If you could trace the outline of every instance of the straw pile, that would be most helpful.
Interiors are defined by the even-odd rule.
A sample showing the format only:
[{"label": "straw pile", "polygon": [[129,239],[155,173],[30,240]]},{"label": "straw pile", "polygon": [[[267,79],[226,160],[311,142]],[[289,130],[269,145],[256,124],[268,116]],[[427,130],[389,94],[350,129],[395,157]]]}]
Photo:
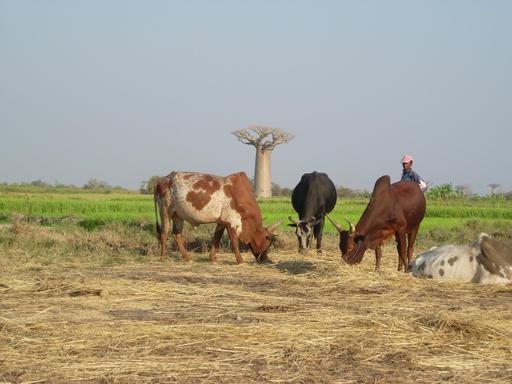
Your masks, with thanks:
[{"label": "straw pile", "polygon": [[[373,273],[374,257],[368,252],[361,265],[353,267],[341,264],[338,252],[333,248],[321,254],[299,255],[293,250],[273,252],[274,265],[264,266],[254,264],[252,255],[244,254],[245,264],[235,266],[233,254],[219,254],[219,264],[211,267],[205,254],[196,254],[193,262],[185,263],[174,257],[161,264],[152,252],[142,260],[122,250],[123,264],[101,262],[101,258],[111,258],[113,253],[92,247],[96,258],[88,258],[76,244],[85,244],[83,236],[97,236],[105,242],[105,234],[94,235],[55,233],[48,229],[23,228],[30,234],[13,231],[0,237],[0,383],[152,383],[169,382],[192,383],[356,383],[363,382],[426,383],[447,382],[470,383],[512,383],[512,287],[446,283],[414,278],[395,271],[397,259],[391,243],[383,258],[383,273]],[[121,235],[112,235],[112,242],[129,241]],[[54,262],[48,263],[47,255],[54,255]]]}]

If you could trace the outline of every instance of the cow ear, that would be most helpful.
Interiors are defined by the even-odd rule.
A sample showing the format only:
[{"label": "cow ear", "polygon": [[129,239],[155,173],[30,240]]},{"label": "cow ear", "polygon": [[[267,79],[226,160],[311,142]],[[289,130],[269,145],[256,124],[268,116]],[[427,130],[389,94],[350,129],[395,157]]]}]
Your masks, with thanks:
[{"label": "cow ear", "polygon": [[266,236],[266,239],[272,242],[279,236],[275,234],[271,234],[271,235]]}]

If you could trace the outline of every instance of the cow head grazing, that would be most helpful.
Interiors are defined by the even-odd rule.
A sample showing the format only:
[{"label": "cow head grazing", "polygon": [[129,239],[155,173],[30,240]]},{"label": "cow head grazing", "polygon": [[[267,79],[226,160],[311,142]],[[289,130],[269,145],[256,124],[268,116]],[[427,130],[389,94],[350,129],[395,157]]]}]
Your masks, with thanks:
[{"label": "cow head grazing", "polygon": [[342,226],[332,219],[327,215],[326,215],[330,221],[335,227],[338,230],[340,237],[339,247],[344,261],[350,264],[355,264],[361,261],[363,256],[366,249],[368,249],[367,244],[367,239],[362,235],[357,234],[354,224],[347,219],[345,219],[349,225],[349,230],[345,230]]},{"label": "cow head grazing", "polygon": [[343,260],[350,264],[355,264],[360,263],[367,249],[376,249],[389,234],[394,224],[395,218],[393,218],[394,213],[393,209],[394,205],[391,189],[390,176],[382,176],[376,182],[369,202],[356,227],[350,221],[346,219],[349,224],[350,229],[346,231],[337,223],[329,218],[331,222],[337,229],[340,234],[340,248]]},{"label": "cow head grazing", "polygon": [[308,219],[303,219],[299,221],[291,216],[289,216],[289,220],[293,223],[288,225],[296,228],[295,233],[297,237],[299,249],[299,252],[302,252],[309,248],[313,234],[313,227],[318,223],[320,219],[317,219],[313,216]]},{"label": "cow head grazing", "polygon": [[276,237],[274,232],[281,223],[281,220],[268,227],[263,227],[256,229],[253,236],[251,240],[248,244],[250,248],[258,263],[269,263],[273,262],[267,256],[268,249],[272,244]]}]

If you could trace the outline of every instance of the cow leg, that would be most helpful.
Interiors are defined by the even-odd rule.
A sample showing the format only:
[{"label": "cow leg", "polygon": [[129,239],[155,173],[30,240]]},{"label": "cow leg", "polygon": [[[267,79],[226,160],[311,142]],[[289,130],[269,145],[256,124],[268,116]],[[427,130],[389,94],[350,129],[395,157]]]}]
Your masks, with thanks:
[{"label": "cow leg", "polygon": [[322,240],[322,236],[325,219],[325,217],[322,217],[322,218],[318,224],[314,226],[314,235],[317,241],[316,245],[316,249],[318,253],[322,253],[321,244]]},{"label": "cow leg", "polygon": [[159,230],[158,236],[160,247],[161,261],[165,261],[167,254],[167,241],[168,235],[170,228],[170,224],[167,209],[161,201],[158,202],[161,222],[160,232]]},{"label": "cow leg", "polygon": [[419,228],[417,228],[407,234],[408,239],[407,252],[408,263],[406,267],[407,271],[408,267],[411,262],[413,258],[414,249],[414,245],[415,241],[418,231]]},{"label": "cow leg", "polygon": [[395,236],[397,244],[397,249],[399,256],[399,260],[398,271],[401,271],[403,267],[406,273],[407,272],[407,268],[406,267],[407,263],[406,242],[406,234],[403,232],[397,232]]},{"label": "cow leg", "polygon": [[396,246],[398,255],[398,271],[400,271],[402,266],[402,261],[400,255],[400,251],[399,238],[397,233],[395,233]]},{"label": "cow leg", "polygon": [[188,261],[190,260],[190,256],[189,256],[184,244],[182,236],[183,225],[184,223],[182,219],[174,215],[173,220],[173,225],[172,232],[174,236],[175,241],[178,247],[180,253],[183,259],[183,260]]},{"label": "cow leg", "polygon": [[375,270],[376,272],[380,272],[381,261],[382,253],[382,243],[378,245],[375,250],[376,261]]},{"label": "cow leg", "polygon": [[233,229],[229,226],[228,225],[227,229],[230,240],[234,254],[236,259],[236,263],[239,264],[243,262],[243,260],[240,253],[239,246],[239,242],[238,237],[234,229]]},{"label": "cow leg", "polygon": [[222,236],[225,229],[225,226],[219,223],[220,224],[217,224],[215,229],[210,252],[210,260],[212,264],[216,263],[217,261],[216,252],[219,246],[220,241]]}]

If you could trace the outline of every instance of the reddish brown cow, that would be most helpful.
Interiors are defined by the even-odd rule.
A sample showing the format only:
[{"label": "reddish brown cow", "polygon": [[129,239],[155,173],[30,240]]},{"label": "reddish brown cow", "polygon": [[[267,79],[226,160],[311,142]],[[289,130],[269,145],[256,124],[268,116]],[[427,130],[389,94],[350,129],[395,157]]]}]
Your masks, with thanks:
[{"label": "reddish brown cow", "polygon": [[[225,228],[227,230],[237,263],[242,263],[239,247],[239,241],[248,244],[258,262],[269,262],[267,251],[273,239],[273,232],[280,223],[277,223],[268,228],[263,228],[261,214],[253,193],[249,180],[244,172],[237,173],[224,177],[200,173],[182,172],[172,172],[167,176],[160,179],[155,186],[154,196],[157,231],[161,249],[161,258],[165,258],[167,251],[167,239],[170,226],[170,218],[173,222],[172,232],[182,257],[186,260],[190,258],[185,248],[181,234],[184,221],[197,225],[207,223],[216,223],[210,254],[211,263],[216,263],[216,251]],[[157,205],[160,213],[161,227],[158,223]]]},{"label": "reddish brown cow", "polygon": [[382,246],[385,240],[394,235],[396,240],[399,257],[398,270],[402,269],[407,273],[407,266],[412,259],[415,239],[421,222],[425,214],[426,206],[425,197],[416,183],[408,181],[402,181],[390,185],[390,177],[386,175],[381,177],[376,181],[370,201],[356,226],[349,221],[350,228],[347,232],[337,223],[329,218],[340,234],[340,248],[343,260],[350,264],[360,263],[367,249],[375,249],[376,261],[376,271],[380,270],[380,264],[382,253]]}]

